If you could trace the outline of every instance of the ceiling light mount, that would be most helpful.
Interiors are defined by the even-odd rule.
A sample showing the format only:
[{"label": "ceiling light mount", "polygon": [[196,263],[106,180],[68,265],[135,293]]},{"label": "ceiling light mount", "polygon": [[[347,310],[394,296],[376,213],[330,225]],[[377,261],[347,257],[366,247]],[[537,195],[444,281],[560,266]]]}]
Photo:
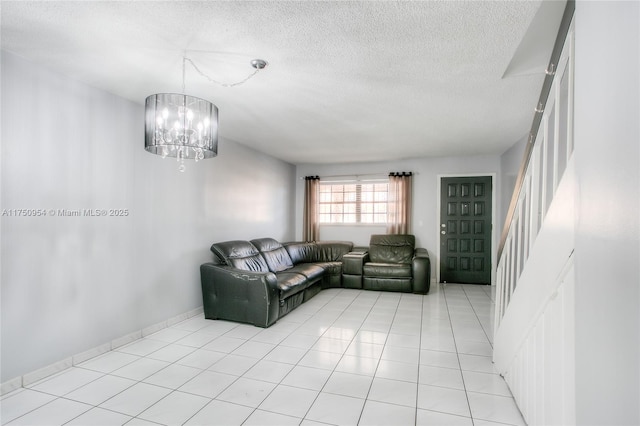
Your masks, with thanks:
[{"label": "ceiling light mount", "polygon": [[261,70],[265,68],[268,64],[265,60],[259,59],[254,59],[250,62],[251,64],[251,66],[257,70]]}]

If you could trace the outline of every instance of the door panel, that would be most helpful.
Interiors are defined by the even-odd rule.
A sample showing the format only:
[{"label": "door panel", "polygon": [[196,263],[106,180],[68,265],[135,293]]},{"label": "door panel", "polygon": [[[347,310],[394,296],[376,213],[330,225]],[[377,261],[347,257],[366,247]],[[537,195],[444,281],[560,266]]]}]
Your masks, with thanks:
[{"label": "door panel", "polygon": [[440,246],[440,282],[486,284],[490,284],[491,278],[492,186],[492,176],[477,176],[474,177],[441,178]]}]

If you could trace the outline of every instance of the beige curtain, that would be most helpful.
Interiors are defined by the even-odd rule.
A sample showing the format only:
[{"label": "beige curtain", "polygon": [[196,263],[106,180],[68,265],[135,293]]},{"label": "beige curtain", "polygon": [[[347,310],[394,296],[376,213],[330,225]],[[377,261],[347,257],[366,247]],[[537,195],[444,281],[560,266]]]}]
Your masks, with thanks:
[{"label": "beige curtain", "polygon": [[319,186],[320,178],[317,176],[307,176],[305,179],[305,192],[304,211],[303,234],[303,240],[309,242],[319,240],[319,220],[318,215],[319,193]]},{"label": "beige curtain", "polygon": [[401,172],[399,173],[390,173],[389,180],[387,230],[388,234],[411,234],[411,222],[412,172]]}]

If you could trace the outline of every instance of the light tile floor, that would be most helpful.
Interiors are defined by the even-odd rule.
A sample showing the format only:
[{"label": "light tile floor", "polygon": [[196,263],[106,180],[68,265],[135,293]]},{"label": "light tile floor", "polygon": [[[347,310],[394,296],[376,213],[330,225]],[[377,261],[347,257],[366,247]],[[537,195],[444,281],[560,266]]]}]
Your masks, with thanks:
[{"label": "light tile floor", "polygon": [[2,425],[308,425],[520,425],[524,422],[504,381],[495,371],[491,362],[493,305],[490,286],[450,285],[433,287],[429,296],[342,289],[326,289],[267,329],[229,322],[192,318],[4,396],[0,402]]}]

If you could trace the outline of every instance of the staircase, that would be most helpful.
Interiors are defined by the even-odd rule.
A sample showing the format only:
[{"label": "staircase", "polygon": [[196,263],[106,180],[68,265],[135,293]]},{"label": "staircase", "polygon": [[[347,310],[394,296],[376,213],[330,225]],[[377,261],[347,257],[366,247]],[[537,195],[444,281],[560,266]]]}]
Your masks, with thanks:
[{"label": "staircase", "polygon": [[573,151],[573,98],[574,30],[572,21],[575,3],[568,1],[535,114],[529,139],[502,235],[498,255],[494,345],[494,365],[505,379],[528,425],[575,424],[575,373],[574,278],[573,255],[575,244],[575,206],[577,189]]}]

